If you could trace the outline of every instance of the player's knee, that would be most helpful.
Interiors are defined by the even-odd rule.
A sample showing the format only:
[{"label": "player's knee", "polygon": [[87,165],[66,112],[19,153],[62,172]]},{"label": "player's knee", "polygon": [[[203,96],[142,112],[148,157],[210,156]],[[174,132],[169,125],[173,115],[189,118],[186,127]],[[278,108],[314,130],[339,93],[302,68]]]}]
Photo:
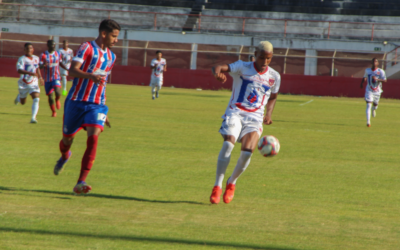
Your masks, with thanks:
[{"label": "player's knee", "polygon": [[62,139],[64,144],[67,145],[71,145],[73,143],[74,137],[63,137]]}]

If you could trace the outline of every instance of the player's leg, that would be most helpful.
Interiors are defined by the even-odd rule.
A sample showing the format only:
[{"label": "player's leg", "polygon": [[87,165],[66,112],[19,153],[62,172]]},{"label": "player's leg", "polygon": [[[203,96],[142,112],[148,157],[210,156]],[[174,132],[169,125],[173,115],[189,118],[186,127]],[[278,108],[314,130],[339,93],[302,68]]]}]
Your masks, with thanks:
[{"label": "player's leg", "polygon": [[375,95],[373,100],[372,113],[372,117],[376,117],[376,110],[377,110],[380,98],[380,95]]},{"label": "player's leg", "polygon": [[225,203],[230,203],[234,197],[234,193],[236,185],[236,182],[239,177],[247,168],[250,162],[252,154],[256,147],[259,137],[260,136],[258,132],[254,131],[246,134],[241,138],[242,147],[241,148],[241,153],[234,170],[232,174],[228,179],[226,189],[223,198]]},{"label": "player's leg", "polygon": [[155,99],[156,85],[155,81],[153,80],[155,79],[151,79],[150,85],[151,89],[152,97],[153,101]]},{"label": "player's leg", "polygon": [[51,82],[45,82],[45,90],[46,94],[48,97],[48,101],[50,108],[52,111],[52,117],[56,117],[56,111],[55,102],[53,97],[52,94],[54,91],[53,83]]},{"label": "player's leg", "polygon": [[367,125],[368,127],[372,126],[369,124],[371,124],[370,120],[371,116],[371,110],[373,99],[373,94],[367,91],[365,95],[366,107],[366,111]]},{"label": "player's leg", "polygon": [[91,188],[85,181],[92,167],[96,157],[97,148],[98,142],[98,138],[100,134],[103,130],[108,111],[108,107],[104,105],[91,105],[86,108],[90,110],[85,114],[83,127],[85,125],[87,132],[87,147],[81,162],[81,169],[79,178],[77,183],[73,190],[75,194],[79,194],[86,193],[90,192]]},{"label": "player's leg", "polygon": [[36,117],[39,109],[39,100],[40,100],[39,96],[40,96],[39,92],[33,92],[30,94],[33,100],[32,107],[32,112],[31,123],[37,123]]},{"label": "player's leg", "polygon": [[160,92],[162,85],[162,81],[164,80],[160,79],[159,78],[156,88],[156,98],[160,97],[159,96],[159,90]]},{"label": "player's leg", "polygon": [[218,156],[216,174],[216,178],[212,193],[210,197],[210,202],[214,204],[218,204],[220,200],[220,196],[222,193],[222,185],[227,168],[230,162],[231,154],[234,147],[235,142],[239,135],[241,130],[241,122],[239,118],[235,117],[227,117],[222,123],[222,125],[219,131],[221,134],[224,140],[222,147]]},{"label": "player's leg", "polygon": [[67,76],[63,74],[61,75],[62,87],[62,95],[66,96],[67,94]]},{"label": "player's leg", "polygon": [[55,96],[56,108],[59,110],[61,107],[60,101],[61,95],[61,85],[60,81],[56,80],[54,83],[54,90]]},{"label": "player's leg", "polygon": [[61,155],[54,168],[54,171],[53,171],[55,175],[59,175],[63,170],[65,165],[71,157],[72,153],[70,150],[71,147],[74,139],[74,135],[69,136],[63,135],[63,136],[59,144],[59,148]]},{"label": "player's leg", "polygon": [[20,103],[23,105],[26,103],[26,99],[29,92],[29,89],[27,87],[23,86],[20,85],[18,90],[19,92],[15,100],[14,99],[14,103],[16,106],[19,102]]}]

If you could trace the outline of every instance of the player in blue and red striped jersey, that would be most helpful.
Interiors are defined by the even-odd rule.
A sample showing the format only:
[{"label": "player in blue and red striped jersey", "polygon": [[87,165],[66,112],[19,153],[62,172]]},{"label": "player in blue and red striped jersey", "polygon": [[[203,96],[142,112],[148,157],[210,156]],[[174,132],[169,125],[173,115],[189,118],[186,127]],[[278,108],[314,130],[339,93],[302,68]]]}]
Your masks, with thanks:
[{"label": "player in blue and red striped jersey", "polygon": [[118,40],[118,36],[121,29],[118,23],[110,19],[106,19],[101,22],[99,29],[99,35],[96,40],[88,42],[82,44],[73,60],[69,70],[70,76],[74,77],[73,84],[66,99],[64,106],[63,135],[62,139],[59,144],[60,148],[61,156],[54,168],[54,174],[57,175],[62,171],[65,164],[69,159],[71,155],[70,149],[75,135],[80,129],[84,128],[87,132],[87,147],[81,163],[81,171],[78,181],[73,190],[74,194],[86,194],[92,189],[85,181],[88,174],[94,162],[97,148],[98,138],[104,127],[104,123],[110,127],[110,124],[107,117],[108,108],[105,104],[106,98],[105,93],[107,80],[116,59],[115,54],[109,50]]},{"label": "player in blue and red striped jersey", "polygon": [[[55,42],[52,40],[48,40],[47,43],[48,50],[40,55],[40,61],[39,66],[42,70],[44,67],[45,89],[47,97],[48,95],[48,100],[50,107],[52,111],[52,117],[56,117],[56,108],[59,109],[61,108],[60,100],[61,92],[60,87],[61,89],[60,79],[61,79],[60,75],[59,66],[66,70],[65,66],[61,60],[61,54],[55,50]],[[55,94],[55,102],[52,96],[53,91]]]}]

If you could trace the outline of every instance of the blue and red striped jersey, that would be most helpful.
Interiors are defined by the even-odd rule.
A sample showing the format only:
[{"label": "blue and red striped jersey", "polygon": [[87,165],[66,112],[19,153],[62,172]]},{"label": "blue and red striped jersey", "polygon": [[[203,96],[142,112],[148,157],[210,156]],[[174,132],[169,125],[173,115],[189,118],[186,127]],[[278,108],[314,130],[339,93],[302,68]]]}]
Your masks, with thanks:
[{"label": "blue and red striped jersey", "polygon": [[[116,56],[111,50],[107,48],[103,50],[97,45],[95,41],[89,41],[91,42],[86,42],[81,45],[76,55],[73,59],[73,61],[77,61],[82,63],[81,67],[80,69],[85,72],[104,76],[103,79],[104,83],[106,83],[109,76],[116,60]],[[67,98],[71,100],[88,102],[98,104],[105,104],[106,98],[105,92],[107,87],[99,85],[95,83],[90,79],[80,78],[74,78],[72,87],[70,90]]]},{"label": "blue and red striped jersey", "polygon": [[46,61],[48,66],[44,67],[44,78],[45,82],[49,82],[57,80],[60,80],[59,64],[61,60],[61,55],[59,52],[55,51],[53,53],[49,53],[47,50],[46,52],[42,53],[40,57],[40,65],[44,64],[45,60]]}]

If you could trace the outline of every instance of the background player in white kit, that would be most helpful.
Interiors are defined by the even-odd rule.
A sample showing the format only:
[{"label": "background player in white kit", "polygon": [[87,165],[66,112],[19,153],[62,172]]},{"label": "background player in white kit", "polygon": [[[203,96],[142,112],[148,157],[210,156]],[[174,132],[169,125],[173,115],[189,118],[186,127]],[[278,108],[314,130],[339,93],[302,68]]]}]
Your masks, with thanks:
[{"label": "background player in white kit", "polygon": [[166,61],[162,56],[162,52],[160,51],[156,51],[156,58],[151,61],[151,69],[152,69],[150,85],[152,90],[152,97],[153,101],[154,99],[159,97],[159,90],[161,89],[163,82],[163,72],[167,72],[167,66]]},{"label": "background player in white kit", "polygon": [[71,65],[72,59],[74,55],[73,54],[73,50],[69,48],[68,47],[68,40],[64,40],[63,43],[63,48],[59,49],[59,51],[61,55],[61,60],[63,64],[67,69],[67,70],[61,67],[60,68],[60,72],[62,84],[62,95],[66,96],[68,92],[67,91],[67,78],[69,69]]},{"label": "background player in white kit", "polygon": [[18,81],[19,93],[14,101],[15,104],[21,103],[23,106],[26,102],[27,94],[30,94],[33,100],[32,108],[32,112],[31,123],[37,123],[36,116],[38,112],[39,108],[39,104],[40,88],[38,84],[38,78],[40,81],[41,85],[44,85],[43,79],[40,72],[39,67],[39,58],[33,54],[34,50],[32,43],[26,43],[24,46],[25,55],[19,58],[17,64],[17,71],[20,75],[20,79]]},{"label": "background player in white kit", "polygon": [[[256,147],[260,136],[263,130],[263,123],[269,126],[272,122],[271,117],[276,101],[280,86],[281,78],[279,73],[268,66],[271,61],[273,54],[273,47],[271,43],[267,41],[262,41],[258,46],[255,53],[255,62],[249,62],[237,61],[228,65],[218,65],[212,69],[214,76],[218,81],[223,82],[227,81],[224,72],[229,72],[233,78],[233,86],[232,95],[229,103],[224,115],[222,125],[219,131],[224,139],[223,145],[218,157],[216,176],[216,181],[209,201],[214,204],[218,204],[220,200],[220,196],[222,192],[222,184],[227,167],[229,165],[231,153],[234,147],[235,142],[241,142],[241,153],[233,173],[227,181],[226,188],[223,198],[225,203],[229,203],[233,198],[237,179],[245,170],[249,165],[252,154]],[[266,115],[263,114],[266,105]]]},{"label": "background player in white kit", "polygon": [[372,116],[375,117],[376,115],[376,110],[378,107],[379,102],[382,91],[382,82],[387,82],[385,71],[382,69],[378,68],[379,64],[378,59],[374,58],[372,60],[372,67],[365,70],[364,78],[362,79],[360,87],[363,88],[363,84],[366,80],[367,82],[366,90],[365,94],[365,98],[367,105],[366,112],[367,122],[367,126],[370,127],[371,121],[370,123],[371,113],[371,105],[372,107]]}]

